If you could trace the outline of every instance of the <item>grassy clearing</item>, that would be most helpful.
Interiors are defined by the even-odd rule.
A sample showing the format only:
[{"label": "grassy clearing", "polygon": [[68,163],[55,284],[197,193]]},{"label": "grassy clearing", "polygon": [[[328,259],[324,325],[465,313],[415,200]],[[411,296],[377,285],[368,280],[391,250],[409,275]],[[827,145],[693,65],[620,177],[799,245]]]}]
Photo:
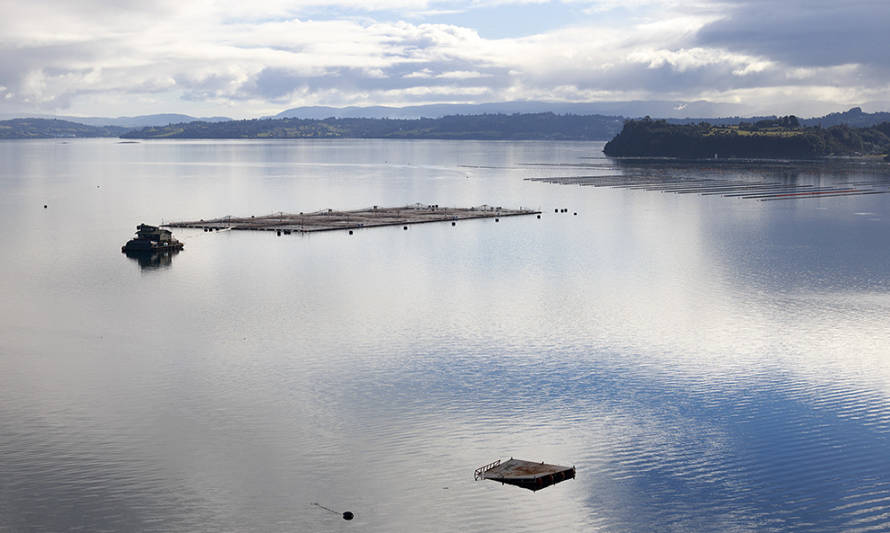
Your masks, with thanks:
[{"label": "grassy clearing", "polygon": [[713,127],[704,135],[728,135],[734,133],[740,136],[757,136],[780,137],[792,137],[804,134],[805,130],[795,130],[778,127],[763,128],[755,130],[746,129],[742,129],[737,126],[722,126],[718,127]]}]

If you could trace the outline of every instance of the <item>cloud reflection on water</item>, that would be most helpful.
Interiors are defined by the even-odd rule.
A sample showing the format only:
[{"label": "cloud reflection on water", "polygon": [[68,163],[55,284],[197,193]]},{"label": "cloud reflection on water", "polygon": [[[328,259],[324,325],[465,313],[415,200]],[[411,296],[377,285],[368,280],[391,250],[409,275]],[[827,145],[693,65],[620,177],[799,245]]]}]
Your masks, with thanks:
[{"label": "cloud reflection on water", "polygon": [[[0,264],[0,285],[10,300],[0,332],[0,470],[6,472],[0,527],[59,529],[76,511],[87,528],[159,530],[213,528],[335,530],[343,519],[311,508],[310,501],[354,513],[362,530],[502,531],[506,512],[517,530],[776,529],[845,529],[885,524],[890,467],[885,456],[890,420],[887,318],[890,314],[886,198],[864,198],[782,204],[636,191],[557,186],[520,180],[544,171],[520,163],[574,161],[596,148],[585,143],[345,143],[163,143],[139,145],[140,153],[92,141],[65,145],[55,157],[73,158],[82,174],[58,178],[63,189],[84,202],[55,203],[51,216],[102,221],[90,238],[20,206],[18,200],[57,190],[41,181],[14,181],[17,195],[0,197],[4,222],[30,228],[29,239],[6,233],[0,240],[21,252]],[[471,205],[488,201],[571,208],[572,214],[484,221],[280,238],[270,234],[177,232],[188,248],[173,267],[142,277],[116,254],[134,216],[249,214],[254,209],[365,205],[372,196]],[[579,477],[535,494],[471,479],[474,467],[508,455],[576,465]],[[123,206],[92,196],[124,194],[126,184],[143,191]],[[120,175],[125,182],[94,189],[93,175]],[[441,168],[474,163],[472,179]],[[40,143],[21,144],[22,152],[40,161]],[[369,162],[376,158],[411,167],[407,173]],[[151,160],[150,171],[130,158]]]}]

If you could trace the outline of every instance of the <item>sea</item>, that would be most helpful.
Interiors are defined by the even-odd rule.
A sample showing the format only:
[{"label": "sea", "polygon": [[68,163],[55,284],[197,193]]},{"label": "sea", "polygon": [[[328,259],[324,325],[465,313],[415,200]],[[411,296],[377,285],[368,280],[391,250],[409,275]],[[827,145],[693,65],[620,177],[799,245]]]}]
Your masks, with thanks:
[{"label": "sea", "polygon": [[[181,140],[53,139],[0,142],[0,532],[193,532],[890,531],[890,193],[890,164],[849,161],[744,163],[609,160],[598,142],[497,142],[420,140]],[[536,215],[443,223],[277,236],[276,232],[173,230],[186,247],[179,254],[145,259],[120,253],[140,223],[417,204],[534,208]],[[655,175],[662,182],[715,180],[878,191],[870,194],[754,198],[644,186]],[[576,467],[576,478],[536,491],[474,478],[475,468],[510,457]],[[532,180],[583,176],[564,184]]]}]

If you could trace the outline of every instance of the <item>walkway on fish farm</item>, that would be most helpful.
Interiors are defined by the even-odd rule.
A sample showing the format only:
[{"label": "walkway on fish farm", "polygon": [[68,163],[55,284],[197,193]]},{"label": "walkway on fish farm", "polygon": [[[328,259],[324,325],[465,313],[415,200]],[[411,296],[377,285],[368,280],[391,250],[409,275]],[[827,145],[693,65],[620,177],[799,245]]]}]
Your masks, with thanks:
[{"label": "walkway on fish farm", "polygon": [[338,211],[330,209],[308,213],[289,214],[281,213],[260,216],[240,217],[229,216],[206,220],[174,222],[163,224],[168,227],[183,228],[196,228],[210,231],[223,229],[273,231],[288,233],[295,232],[302,233],[401,225],[405,226],[415,224],[466,220],[470,219],[493,218],[497,221],[502,217],[540,214],[540,211],[522,208],[512,209],[485,205],[465,208],[441,207],[437,205],[416,204],[399,207],[382,207],[374,206],[370,208],[346,211]]},{"label": "walkway on fish farm", "polygon": [[752,181],[660,176],[632,175],[602,175],[600,176],[575,176],[528,178],[526,180],[558,184],[669,192],[680,194],[718,195],[726,197],[761,200],[786,200],[881,194],[890,192],[890,180],[850,183],[843,183],[833,186],[817,186],[810,184],[791,184],[772,181]]}]

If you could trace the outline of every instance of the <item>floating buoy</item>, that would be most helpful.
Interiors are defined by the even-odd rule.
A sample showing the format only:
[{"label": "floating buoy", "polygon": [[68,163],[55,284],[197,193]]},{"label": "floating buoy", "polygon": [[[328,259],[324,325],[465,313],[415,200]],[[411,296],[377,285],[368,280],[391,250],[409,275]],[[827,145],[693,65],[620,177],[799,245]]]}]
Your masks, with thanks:
[{"label": "floating buoy", "polygon": [[281,230],[276,230],[277,236],[281,236]]},{"label": "floating buoy", "polygon": [[578,216],[576,215],[579,213],[575,212],[573,214],[574,216]]},{"label": "floating buoy", "polygon": [[454,226],[457,224],[454,222],[452,222],[451,225]]},{"label": "floating buoy", "polygon": [[44,204],[43,208],[44,207],[45,210],[48,206],[47,205],[47,204]]},{"label": "floating buoy", "polygon": [[407,226],[403,226],[403,230],[407,230],[408,228]]},{"label": "floating buoy", "polygon": [[[316,506],[322,509],[332,513],[337,514],[337,511],[334,510],[313,501],[312,505]],[[345,520],[351,520],[354,518],[354,514],[350,511],[346,511],[342,513],[342,518]]]},{"label": "floating buoy", "polygon": [[349,235],[353,235],[353,230],[349,230],[348,233]]},{"label": "floating buoy", "polygon": [[557,213],[559,212],[559,209],[555,209],[554,212]]},{"label": "floating buoy", "polygon": [[539,213],[537,216],[537,219],[540,219],[541,217],[541,216]]},{"label": "floating buoy", "polygon": [[495,218],[495,222],[499,222],[499,218]]}]

